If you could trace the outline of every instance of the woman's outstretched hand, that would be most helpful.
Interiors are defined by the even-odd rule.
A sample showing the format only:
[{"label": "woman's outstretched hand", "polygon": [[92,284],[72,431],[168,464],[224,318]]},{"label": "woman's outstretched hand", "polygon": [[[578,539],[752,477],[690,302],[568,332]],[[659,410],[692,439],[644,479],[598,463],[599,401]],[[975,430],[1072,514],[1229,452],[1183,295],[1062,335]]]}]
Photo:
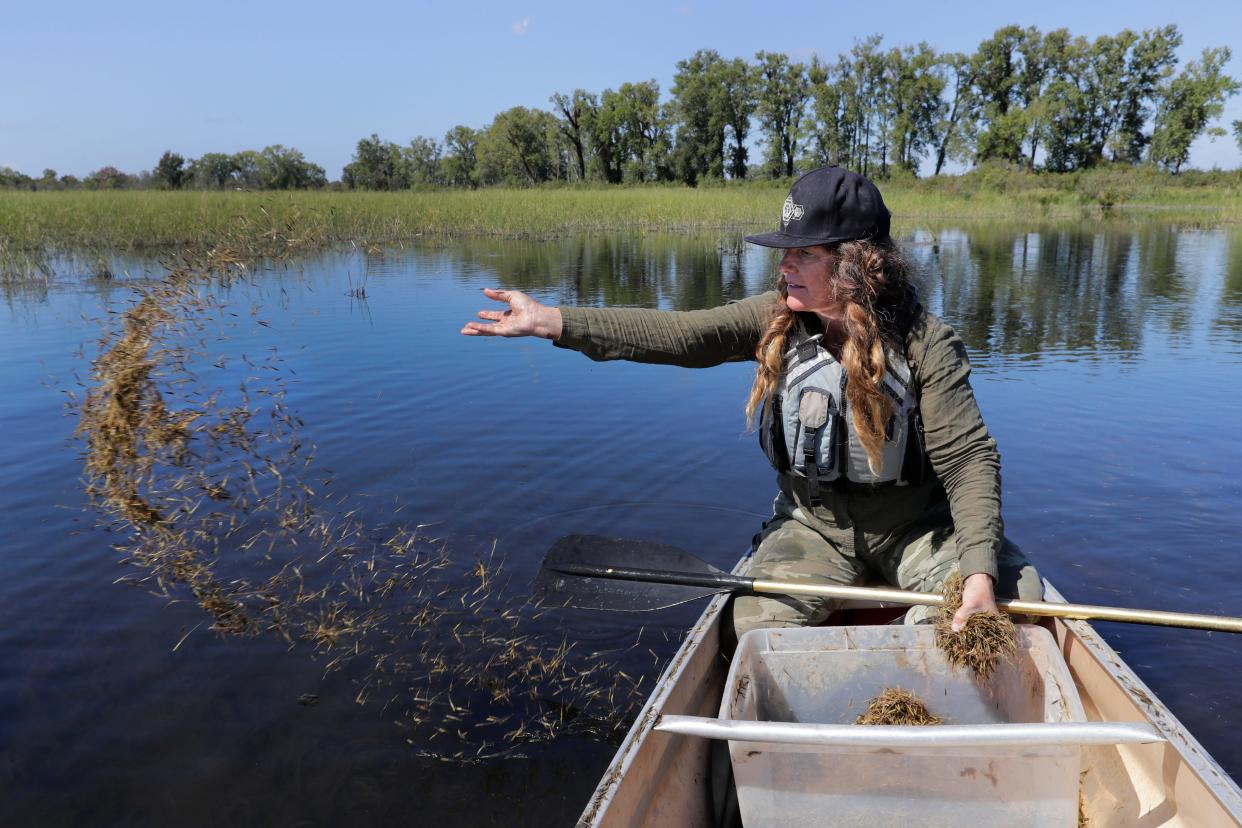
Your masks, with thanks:
[{"label": "woman's outstretched hand", "polygon": [[522,292],[484,288],[483,292],[488,298],[509,304],[508,310],[480,310],[477,315],[483,322],[468,322],[460,331],[463,336],[500,336],[509,337],[532,336],[555,340],[560,337],[562,330],[562,318],[558,308],[542,305]]},{"label": "woman's outstretched hand", "polygon": [[978,612],[999,612],[995,600],[993,586],[991,577],[985,573],[977,573],[966,578],[963,587],[961,606],[955,614],[951,623],[952,630],[957,633],[963,629],[969,616]]}]

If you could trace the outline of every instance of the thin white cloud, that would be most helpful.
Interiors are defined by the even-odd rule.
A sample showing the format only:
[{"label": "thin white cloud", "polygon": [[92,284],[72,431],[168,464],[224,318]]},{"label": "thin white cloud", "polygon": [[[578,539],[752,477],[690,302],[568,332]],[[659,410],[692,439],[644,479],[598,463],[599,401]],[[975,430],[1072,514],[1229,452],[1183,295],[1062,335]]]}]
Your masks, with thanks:
[{"label": "thin white cloud", "polygon": [[518,36],[524,36],[528,31],[530,23],[530,17],[526,17],[521,20],[511,24],[512,29],[514,34]]}]

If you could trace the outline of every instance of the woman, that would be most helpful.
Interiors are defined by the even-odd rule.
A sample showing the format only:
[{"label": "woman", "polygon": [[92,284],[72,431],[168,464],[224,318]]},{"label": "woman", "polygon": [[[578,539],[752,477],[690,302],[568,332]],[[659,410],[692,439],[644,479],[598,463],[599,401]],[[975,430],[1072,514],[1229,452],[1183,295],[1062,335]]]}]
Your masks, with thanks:
[{"label": "woman", "polygon": [[[952,626],[960,630],[971,613],[996,611],[995,594],[1039,601],[1041,580],[1016,546],[1004,539],[1000,508],[999,455],[981,417],[968,380],[970,368],[963,345],[949,326],[923,310],[908,279],[908,266],[889,237],[890,215],[874,183],[833,165],[810,172],[796,181],[783,205],[779,232],[747,237],[747,242],[782,249],[777,290],[709,310],[685,312],[543,306],[520,292],[486,289],[487,297],[509,304],[508,311],[484,310],[461,330],[463,335],[539,336],[598,360],[619,359],[697,367],[754,358],[759,365],[744,412],[753,426],[757,417],[761,444],[779,475],[773,515],[755,539],[751,574],[761,578],[856,584],[874,575],[902,588],[933,592],[954,570],[964,577],[963,601]],[[737,636],[753,628],[816,623],[833,611],[834,601],[795,597],[740,596],[732,603],[732,633]],[[918,606],[906,613],[907,624],[929,620],[932,610]]]}]

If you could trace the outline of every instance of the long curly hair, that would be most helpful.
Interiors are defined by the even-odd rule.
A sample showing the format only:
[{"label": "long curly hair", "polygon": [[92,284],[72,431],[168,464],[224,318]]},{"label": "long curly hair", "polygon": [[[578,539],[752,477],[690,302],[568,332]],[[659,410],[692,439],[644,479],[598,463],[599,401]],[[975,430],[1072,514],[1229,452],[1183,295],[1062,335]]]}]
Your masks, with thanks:
[{"label": "long curly hair", "polygon": [[[843,305],[846,337],[839,357],[847,373],[847,406],[851,413],[854,429],[867,453],[871,473],[877,473],[889,421],[895,404],[881,386],[886,369],[885,346],[904,353],[903,329],[918,301],[909,277],[909,264],[891,239],[843,242],[833,247],[836,258],[835,273],[830,274],[832,297]],[[799,318],[787,305],[787,288],[782,274],[777,284],[782,300],[756,349],[757,371],[745,408],[748,424],[753,428],[756,411],[772,397],[782,376],[788,339]]]}]

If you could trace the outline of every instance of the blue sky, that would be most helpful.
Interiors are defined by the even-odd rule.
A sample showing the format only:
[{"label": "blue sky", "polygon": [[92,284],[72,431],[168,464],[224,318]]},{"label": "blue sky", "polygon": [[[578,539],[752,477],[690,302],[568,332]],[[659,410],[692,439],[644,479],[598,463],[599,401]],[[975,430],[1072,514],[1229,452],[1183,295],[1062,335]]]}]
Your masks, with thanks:
[{"label": "blue sky", "polygon": [[[1236,53],[1227,71],[1242,80],[1242,4],[1239,0],[1048,2],[1014,4],[947,2],[844,3],[645,2],[403,3],[375,0],[346,3],[215,0],[211,2],[43,0],[0,7],[0,163],[36,176],[45,167],[81,176],[107,163],[128,171],[151,168],[166,148],[192,158],[210,151],[232,152],[277,143],[297,147],[336,179],[359,138],[373,133],[403,144],[417,134],[439,138],[456,123],[480,128],[505,107],[547,107],[550,94],[580,87],[596,93],[627,81],[656,79],[666,92],[677,62],[701,47],[751,59],[757,50],[782,51],[804,61],[815,53],[830,59],[850,48],[855,39],[879,32],[888,46],[926,41],[939,50],[971,51],[1001,25],[1016,23],[1088,36],[1176,23],[1183,32],[1182,63],[1209,46],[1230,46]],[[1196,143],[1190,162],[1197,167],[1242,166],[1242,154],[1231,137]],[[1222,125],[1242,117],[1241,95],[1228,103]]]}]

